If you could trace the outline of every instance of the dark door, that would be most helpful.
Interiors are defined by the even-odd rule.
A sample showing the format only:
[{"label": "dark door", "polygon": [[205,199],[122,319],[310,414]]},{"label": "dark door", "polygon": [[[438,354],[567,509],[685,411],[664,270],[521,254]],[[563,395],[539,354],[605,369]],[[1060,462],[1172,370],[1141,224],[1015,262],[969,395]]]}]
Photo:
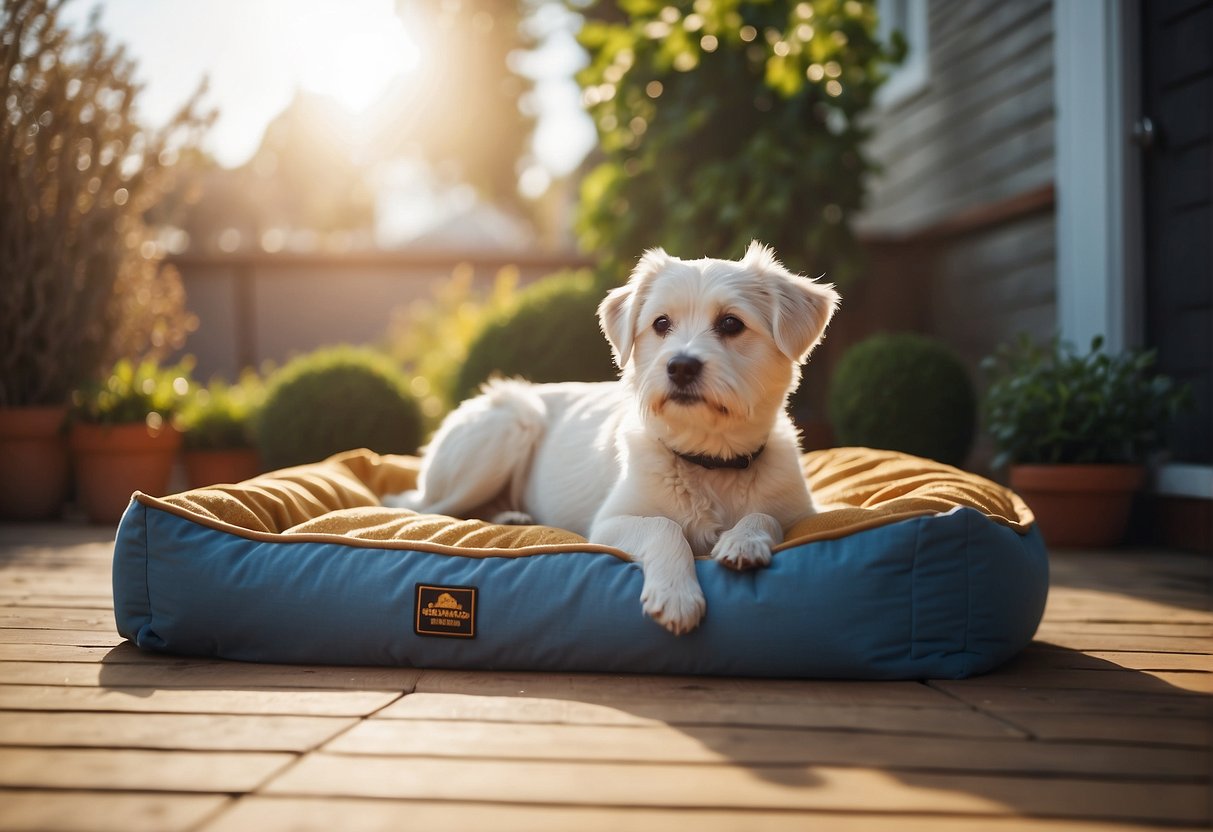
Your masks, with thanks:
[{"label": "dark door", "polygon": [[1213,295],[1213,125],[1213,0],[1143,0],[1140,7],[1143,39],[1142,81],[1143,113],[1150,123],[1138,125],[1138,137],[1144,148],[1144,183],[1146,334],[1148,345],[1157,348],[1161,370],[1192,385],[1196,406],[1175,425],[1171,449],[1174,461],[1213,464]]}]

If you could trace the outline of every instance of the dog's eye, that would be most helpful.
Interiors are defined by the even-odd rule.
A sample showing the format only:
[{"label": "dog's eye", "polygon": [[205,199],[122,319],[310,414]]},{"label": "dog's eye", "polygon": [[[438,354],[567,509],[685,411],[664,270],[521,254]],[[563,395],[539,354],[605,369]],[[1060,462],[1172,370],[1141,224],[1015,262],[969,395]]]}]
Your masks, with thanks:
[{"label": "dog's eye", "polygon": [[668,333],[672,325],[668,316],[662,315],[655,320],[653,324],[653,328],[656,333],[663,336]]},{"label": "dog's eye", "polygon": [[718,333],[723,336],[730,336],[739,334],[745,328],[745,324],[737,317],[733,315],[724,315],[717,322],[715,328]]}]

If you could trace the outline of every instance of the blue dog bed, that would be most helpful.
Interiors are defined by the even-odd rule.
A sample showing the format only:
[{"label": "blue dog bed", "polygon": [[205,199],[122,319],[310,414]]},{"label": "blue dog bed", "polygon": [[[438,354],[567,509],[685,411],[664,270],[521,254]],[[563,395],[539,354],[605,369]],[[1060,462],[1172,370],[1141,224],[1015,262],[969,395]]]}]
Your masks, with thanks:
[{"label": "blue dog bed", "polygon": [[641,569],[622,552],[591,544],[562,530],[495,526],[381,507],[378,496],[413,485],[417,460],[359,451],[248,481],[161,498],[135,494],[118,529],[113,570],[117,631],[142,648],[169,653],[263,662],[503,670],[588,671],[866,679],[962,678],[994,669],[1028,645],[1042,616],[1048,585],[1047,554],[1027,508],[1013,493],[971,474],[914,457],[862,449],[837,449],[805,456],[805,474],[826,511],[792,529],[768,568],[738,574],[705,559],[695,563],[708,606],[703,623],[687,636],[675,637],[644,616],[640,609]]}]

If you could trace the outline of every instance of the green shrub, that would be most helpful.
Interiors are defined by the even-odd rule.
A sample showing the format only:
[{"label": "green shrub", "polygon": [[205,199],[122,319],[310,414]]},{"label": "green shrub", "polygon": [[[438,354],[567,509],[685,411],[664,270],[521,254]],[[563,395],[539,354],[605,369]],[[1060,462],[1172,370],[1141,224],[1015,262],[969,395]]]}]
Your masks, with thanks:
[{"label": "green shrub", "polygon": [[184,403],[181,410],[180,421],[186,448],[192,450],[223,450],[253,447],[252,420],[264,400],[265,386],[255,370],[245,370],[237,384],[230,385],[219,379],[213,380],[205,387],[196,388]]},{"label": "green shrub", "polygon": [[476,392],[479,385],[492,376],[523,377],[535,382],[614,380],[617,374],[608,345],[598,326],[596,311],[604,293],[587,271],[554,274],[520,291],[513,307],[500,313],[488,322],[471,345],[455,384],[456,399],[464,398]]},{"label": "green shrub", "polygon": [[107,375],[100,380],[77,389],[72,394],[72,417],[86,423],[109,425],[145,423],[155,429],[174,418],[184,398],[189,394],[192,384],[190,376],[193,366],[193,358],[187,358],[175,365],[163,367],[151,359],[136,363],[124,358],[117,361]]},{"label": "green shrub", "polygon": [[389,358],[370,349],[341,346],[321,349],[288,362],[268,379],[265,400],[254,420],[254,436],[265,465],[271,469],[317,461],[341,451],[363,447],[382,453],[415,453],[421,437],[421,412],[409,391],[403,374]]},{"label": "green shrub", "polygon": [[997,467],[1009,462],[1025,464],[1140,463],[1163,443],[1164,428],[1189,402],[1190,388],[1177,386],[1171,378],[1153,372],[1156,353],[1128,351],[1115,356],[1103,352],[1103,337],[1094,338],[1089,353],[1080,355],[1073,346],[1055,339],[1044,345],[1035,344],[1026,335],[1001,347],[982,364],[991,382],[983,402],[987,428],[1000,452],[993,462]]},{"label": "green shrub", "polygon": [[951,350],[936,340],[910,333],[873,335],[846,352],[832,375],[828,396],[828,409],[838,443],[900,451],[960,466],[969,452],[975,433],[976,403],[974,390],[965,366]]}]

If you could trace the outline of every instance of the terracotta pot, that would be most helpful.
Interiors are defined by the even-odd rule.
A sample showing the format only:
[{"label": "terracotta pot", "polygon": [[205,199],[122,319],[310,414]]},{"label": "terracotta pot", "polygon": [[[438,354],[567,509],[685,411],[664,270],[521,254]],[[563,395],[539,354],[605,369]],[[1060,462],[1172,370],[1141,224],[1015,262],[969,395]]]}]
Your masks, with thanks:
[{"label": "terracotta pot", "polygon": [[217,450],[188,450],[183,454],[188,486],[192,489],[223,483],[238,483],[256,476],[262,471],[259,455],[255,449],[248,448]]},{"label": "terracotta pot", "polygon": [[67,406],[0,408],[0,518],[23,520],[41,520],[57,518],[67,498],[70,468],[67,444],[63,429],[67,413]]},{"label": "terracotta pot", "polygon": [[159,496],[166,493],[176,456],[182,440],[180,432],[169,426],[154,430],[143,424],[103,425],[74,423],[68,436],[73,457],[79,501],[91,521],[97,523],[118,523],[135,490]]},{"label": "terracotta pot", "polygon": [[1115,545],[1123,539],[1127,526],[1134,496],[1145,483],[1145,467],[1138,465],[1097,464],[1093,465],[1033,465],[1011,466],[1010,485],[1024,499],[1035,515],[1042,534],[1049,545],[1060,547],[1095,548]]}]

